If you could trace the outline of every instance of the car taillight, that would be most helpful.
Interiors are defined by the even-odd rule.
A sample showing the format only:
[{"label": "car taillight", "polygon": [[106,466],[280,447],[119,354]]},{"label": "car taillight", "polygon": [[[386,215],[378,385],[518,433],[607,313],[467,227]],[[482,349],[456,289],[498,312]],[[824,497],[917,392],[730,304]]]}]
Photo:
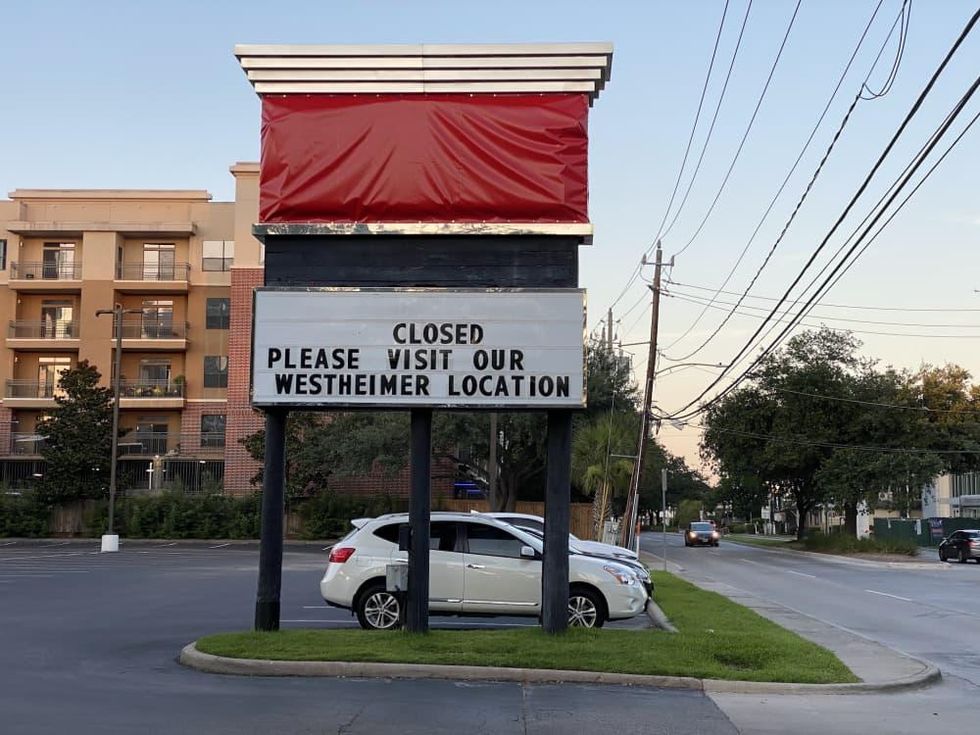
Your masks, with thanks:
[{"label": "car taillight", "polygon": [[331,563],[344,563],[354,554],[355,549],[351,547],[340,547],[338,548],[333,548],[330,553],[328,560]]}]

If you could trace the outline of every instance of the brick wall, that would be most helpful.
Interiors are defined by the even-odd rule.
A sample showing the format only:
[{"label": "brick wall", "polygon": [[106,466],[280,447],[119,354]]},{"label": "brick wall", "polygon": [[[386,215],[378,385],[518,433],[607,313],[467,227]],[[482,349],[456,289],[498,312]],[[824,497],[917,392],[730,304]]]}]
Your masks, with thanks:
[{"label": "brick wall", "polygon": [[[225,414],[227,405],[226,401],[215,401],[211,402],[188,402],[185,406],[181,415],[180,442],[181,453],[185,454],[197,452],[201,449],[200,443],[201,427],[201,416],[209,414]],[[205,448],[205,452],[214,451],[209,448]]]},{"label": "brick wall", "polygon": [[264,270],[260,268],[232,268],[231,275],[229,354],[229,370],[227,398],[224,491],[233,495],[247,494],[255,490],[249,481],[262,466],[251,458],[239,440],[264,427],[264,416],[250,407],[249,387],[253,288],[264,284]]}]

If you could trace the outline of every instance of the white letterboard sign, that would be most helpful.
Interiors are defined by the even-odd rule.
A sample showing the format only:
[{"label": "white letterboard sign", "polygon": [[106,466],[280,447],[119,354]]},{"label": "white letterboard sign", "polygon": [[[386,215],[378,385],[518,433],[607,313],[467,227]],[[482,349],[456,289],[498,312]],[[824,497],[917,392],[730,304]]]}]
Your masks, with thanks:
[{"label": "white letterboard sign", "polygon": [[584,369],[585,291],[577,289],[509,290],[339,289],[259,289],[255,291],[252,369],[252,401],[255,406],[375,407],[386,408],[420,406],[470,408],[577,408],[585,406]]}]

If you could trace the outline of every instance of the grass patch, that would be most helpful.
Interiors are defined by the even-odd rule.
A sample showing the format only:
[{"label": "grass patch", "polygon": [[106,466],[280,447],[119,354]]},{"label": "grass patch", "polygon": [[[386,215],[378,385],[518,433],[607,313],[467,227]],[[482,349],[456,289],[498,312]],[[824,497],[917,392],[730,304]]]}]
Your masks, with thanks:
[{"label": "grass patch", "polygon": [[436,630],[420,636],[397,631],[381,632],[354,630],[289,630],[272,633],[249,632],[216,634],[198,640],[197,647],[204,653],[239,658],[306,661],[352,661],[499,666],[685,676],[702,678],[817,683],[855,682],[857,678],[830,652],[788,631],[720,595],[700,589],[672,575],[654,571],[658,603],[681,632],[672,634],[656,630],[570,630],[562,636],[547,635],[539,629],[458,631]]}]

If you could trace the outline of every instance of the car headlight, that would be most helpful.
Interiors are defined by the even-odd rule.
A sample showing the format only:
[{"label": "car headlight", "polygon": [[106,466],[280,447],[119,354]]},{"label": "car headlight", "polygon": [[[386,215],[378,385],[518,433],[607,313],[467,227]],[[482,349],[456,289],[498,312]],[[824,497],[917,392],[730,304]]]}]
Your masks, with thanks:
[{"label": "car headlight", "polygon": [[714,532],[712,532],[712,538],[714,539],[718,539],[720,538],[720,534],[716,531]]},{"label": "car headlight", "polygon": [[637,583],[636,577],[631,571],[619,566],[609,565],[604,565],[603,570],[615,578],[619,584],[628,585],[632,585]]},{"label": "car headlight", "polygon": [[688,534],[690,538],[696,538],[697,534],[693,531],[692,531]]}]

